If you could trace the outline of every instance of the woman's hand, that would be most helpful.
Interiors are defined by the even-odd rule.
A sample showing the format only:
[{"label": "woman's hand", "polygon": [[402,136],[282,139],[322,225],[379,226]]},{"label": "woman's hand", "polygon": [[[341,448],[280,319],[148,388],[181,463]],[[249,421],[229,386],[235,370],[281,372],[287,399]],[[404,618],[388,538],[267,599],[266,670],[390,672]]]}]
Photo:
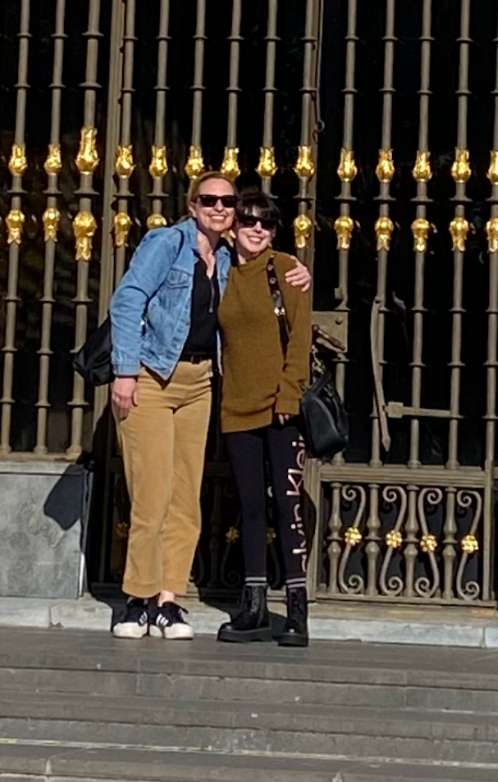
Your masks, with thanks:
[{"label": "woman's hand", "polygon": [[290,414],[279,414],[277,415],[278,423],[283,426],[284,424],[290,420],[291,416]]},{"label": "woman's hand", "polygon": [[301,287],[304,293],[311,288],[311,282],[312,278],[310,273],[306,266],[301,263],[295,256],[291,256],[296,263],[296,268],[286,273],[285,278],[286,282],[295,287]]},{"label": "woman's hand", "polygon": [[137,390],[137,381],[136,377],[117,377],[112,384],[111,401],[113,412],[118,421],[126,420],[132,407],[136,407],[138,403]]}]

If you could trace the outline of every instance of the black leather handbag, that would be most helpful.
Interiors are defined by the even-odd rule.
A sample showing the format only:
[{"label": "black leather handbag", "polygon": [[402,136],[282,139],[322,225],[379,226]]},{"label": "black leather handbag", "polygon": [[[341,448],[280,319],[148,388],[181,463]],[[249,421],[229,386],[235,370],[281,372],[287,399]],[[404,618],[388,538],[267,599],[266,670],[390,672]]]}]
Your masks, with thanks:
[{"label": "black leather handbag", "polygon": [[111,353],[112,349],[111,336],[111,324],[110,319],[108,316],[76,354],[73,360],[73,368],[77,372],[90,384],[94,386],[99,386],[108,384],[112,382],[114,378],[111,361]]},{"label": "black leather handbag", "polygon": [[[347,446],[349,435],[348,418],[343,403],[336,390],[331,373],[317,358],[317,349],[313,348],[312,382],[303,392],[300,407],[301,430],[304,438],[307,450],[312,457],[328,460]],[[285,356],[287,350],[290,330],[283,298],[274,267],[273,258],[267,263],[267,274],[270,291],[275,307],[275,313],[278,319],[282,347]]]}]

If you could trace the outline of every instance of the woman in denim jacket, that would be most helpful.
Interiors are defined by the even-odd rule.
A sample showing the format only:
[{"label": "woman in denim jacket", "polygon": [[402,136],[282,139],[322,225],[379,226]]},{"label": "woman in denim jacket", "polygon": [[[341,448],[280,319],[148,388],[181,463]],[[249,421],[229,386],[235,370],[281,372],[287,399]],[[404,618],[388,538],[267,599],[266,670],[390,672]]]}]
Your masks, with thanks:
[{"label": "woman in denim jacket", "polygon": [[[131,505],[131,520],[123,590],[129,597],[123,618],[113,627],[115,636],[125,638],[141,638],[147,634],[170,639],[191,639],[194,633],[176,602],[176,595],[185,594],[201,527],[200,494],[211,405],[211,380],[219,349],[217,333],[217,308],[227,284],[231,258],[230,248],[220,237],[232,226],[237,198],[233,183],[220,172],[209,172],[194,181],[188,199],[189,219],[169,228],[153,230],[144,237],[111,301],[114,382],[112,388],[112,406],[116,417]],[[291,284],[308,287],[310,274],[301,264],[287,275]]]}]

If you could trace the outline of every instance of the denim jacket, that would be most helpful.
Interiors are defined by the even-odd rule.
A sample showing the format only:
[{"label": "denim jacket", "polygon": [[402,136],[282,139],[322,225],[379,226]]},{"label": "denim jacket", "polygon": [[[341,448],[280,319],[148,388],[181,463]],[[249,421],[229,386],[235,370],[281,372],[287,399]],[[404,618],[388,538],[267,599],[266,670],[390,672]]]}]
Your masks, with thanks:
[{"label": "denim jacket", "polygon": [[[110,313],[112,328],[112,363],[115,376],[134,376],[138,374],[141,365],[145,365],[165,380],[170,377],[180,357],[190,329],[194,267],[199,258],[197,247],[197,228],[194,219],[189,219],[175,226],[150,231],[144,238],[135,252],[129,267],[111,300]],[[217,271],[221,297],[226,287],[230,265],[230,250],[222,243],[216,251]]]}]

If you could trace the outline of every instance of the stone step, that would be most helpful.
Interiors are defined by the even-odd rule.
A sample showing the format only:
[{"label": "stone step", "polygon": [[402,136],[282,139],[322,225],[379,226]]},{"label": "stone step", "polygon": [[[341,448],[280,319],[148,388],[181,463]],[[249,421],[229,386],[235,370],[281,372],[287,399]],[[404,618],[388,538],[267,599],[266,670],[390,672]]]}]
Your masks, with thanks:
[{"label": "stone step", "polygon": [[336,707],[320,705],[193,701],[170,702],[160,698],[134,696],[123,698],[57,693],[38,693],[20,694],[3,692],[0,698],[0,736],[10,740],[50,741],[55,737],[65,743],[82,742],[156,747],[160,749],[203,750],[287,754],[328,757],[340,756],[383,759],[495,764],[498,770],[498,717],[493,715],[363,707]]},{"label": "stone step", "polygon": [[229,755],[212,752],[159,752],[154,750],[134,749],[124,747],[104,748],[75,746],[53,743],[49,746],[26,744],[4,744],[0,738],[0,782],[102,782],[216,782],[496,782],[496,768],[473,767],[469,764],[461,768],[436,764],[387,763],[338,758],[321,759],[311,758],[277,758],[266,755]]}]

